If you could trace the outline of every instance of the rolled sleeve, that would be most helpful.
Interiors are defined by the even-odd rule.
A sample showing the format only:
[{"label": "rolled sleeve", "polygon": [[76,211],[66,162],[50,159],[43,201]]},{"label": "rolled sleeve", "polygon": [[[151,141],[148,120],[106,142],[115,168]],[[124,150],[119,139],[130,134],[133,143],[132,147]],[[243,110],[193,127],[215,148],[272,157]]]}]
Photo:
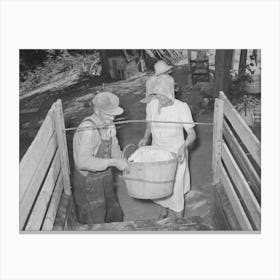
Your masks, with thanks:
[{"label": "rolled sleeve", "polygon": [[[184,122],[193,122],[193,119],[191,111],[187,103],[183,103],[182,106],[181,112],[180,113],[181,121]],[[186,131],[195,126],[194,124],[184,124],[183,126]]]}]

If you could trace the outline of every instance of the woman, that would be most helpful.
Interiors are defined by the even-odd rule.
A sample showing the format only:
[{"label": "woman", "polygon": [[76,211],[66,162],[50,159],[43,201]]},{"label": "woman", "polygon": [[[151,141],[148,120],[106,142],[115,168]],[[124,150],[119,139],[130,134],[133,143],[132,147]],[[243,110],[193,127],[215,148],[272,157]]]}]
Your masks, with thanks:
[{"label": "woman", "polygon": [[[168,216],[169,209],[173,211],[176,218],[184,217],[184,196],[190,189],[190,177],[188,165],[188,146],[193,143],[196,137],[194,129],[194,124],[176,124],[156,123],[147,123],[145,134],[143,138],[139,143],[139,146],[146,145],[151,134],[152,136],[152,145],[158,146],[160,148],[177,154],[179,162],[176,173],[173,194],[166,198],[154,200],[154,202],[161,206],[161,213],[159,218],[162,219]],[[142,102],[147,103],[146,114],[146,119],[152,121],[169,121],[188,122],[192,123],[193,121],[190,109],[187,103],[181,101],[174,98],[174,79],[170,76],[166,74],[161,74],[153,82],[153,88]],[[184,129],[187,133],[187,137],[184,140]]]}]

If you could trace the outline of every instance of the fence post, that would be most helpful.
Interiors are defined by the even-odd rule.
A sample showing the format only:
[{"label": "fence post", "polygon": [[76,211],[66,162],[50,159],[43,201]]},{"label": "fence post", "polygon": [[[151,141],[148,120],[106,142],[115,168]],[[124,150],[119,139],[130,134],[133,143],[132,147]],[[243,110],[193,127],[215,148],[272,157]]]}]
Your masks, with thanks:
[{"label": "fence post", "polygon": [[213,136],[213,141],[212,158],[212,162],[213,180],[213,184],[217,184],[219,181],[219,167],[221,163],[221,152],[222,140],[223,120],[223,108],[224,104],[223,100],[216,98],[215,101],[214,115]]},{"label": "fence post", "polygon": [[64,190],[65,194],[70,195],[71,195],[70,175],[69,160],[67,147],[65,129],[63,113],[61,100],[59,100],[61,99],[57,100],[55,104],[54,117],[55,130],[57,137],[59,154],[60,158],[61,165],[61,169],[63,180]]}]

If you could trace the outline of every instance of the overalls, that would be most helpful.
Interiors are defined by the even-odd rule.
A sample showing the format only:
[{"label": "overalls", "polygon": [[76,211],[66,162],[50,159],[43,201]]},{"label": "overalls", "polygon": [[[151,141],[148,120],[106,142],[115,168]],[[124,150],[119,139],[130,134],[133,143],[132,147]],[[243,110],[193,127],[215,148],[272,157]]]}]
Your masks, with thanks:
[{"label": "overalls", "polygon": [[[123,213],[115,194],[113,187],[113,179],[111,167],[108,167],[105,171],[88,172],[88,176],[84,176],[75,166],[73,182],[74,188],[74,196],[76,204],[77,216],[78,221],[83,224],[91,224],[109,222],[119,222],[123,221]],[[111,152],[112,138],[105,140],[101,138],[100,130],[98,130],[101,141],[98,151],[95,157],[104,158],[111,158]],[[91,119],[86,119],[83,121],[90,121],[95,125]]]}]

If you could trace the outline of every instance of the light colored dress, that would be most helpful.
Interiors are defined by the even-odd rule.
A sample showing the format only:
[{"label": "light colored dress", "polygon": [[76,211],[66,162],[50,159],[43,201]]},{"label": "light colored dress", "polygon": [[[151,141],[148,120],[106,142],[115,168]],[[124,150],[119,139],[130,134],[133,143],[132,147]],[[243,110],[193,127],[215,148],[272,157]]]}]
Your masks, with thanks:
[{"label": "light colored dress", "polygon": [[[182,144],[185,142],[183,129],[187,130],[195,126],[192,124],[169,124],[151,123],[152,145],[158,146],[160,148],[172,152],[177,153]],[[184,194],[190,190],[190,177],[188,165],[188,152],[186,148],[186,156],[183,162],[178,164],[175,180],[173,193],[170,197],[154,200],[154,202],[164,207],[172,209],[174,211],[179,212],[184,209]],[[154,99],[147,104],[146,113],[146,120],[166,121],[193,122],[191,111],[187,103],[175,99],[173,105],[161,108],[160,114],[158,111],[158,99]]]}]

